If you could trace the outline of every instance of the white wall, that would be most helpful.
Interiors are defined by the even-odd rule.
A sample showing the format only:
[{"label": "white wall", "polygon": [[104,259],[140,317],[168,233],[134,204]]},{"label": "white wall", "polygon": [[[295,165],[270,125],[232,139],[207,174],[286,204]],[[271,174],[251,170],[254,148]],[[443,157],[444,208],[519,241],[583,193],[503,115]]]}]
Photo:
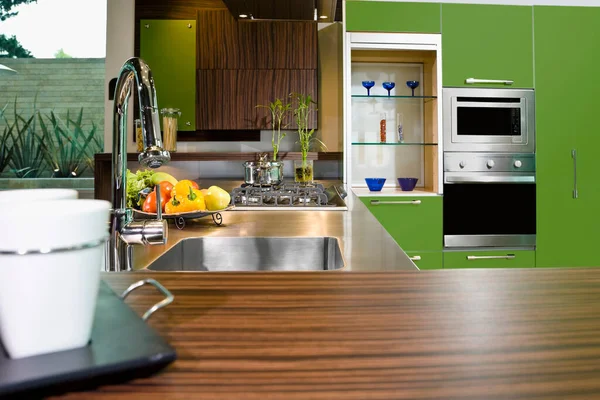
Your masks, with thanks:
[{"label": "white wall", "polygon": [[514,5],[522,5],[526,6],[531,5],[545,5],[568,6],[600,6],[600,0],[361,0],[364,1],[372,1],[395,2],[410,2],[443,3],[455,3],[478,4],[491,4]]},{"label": "white wall", "polygon": [[[104,148],[105,152],[112,152],[113,101],[109,100],[109,96],[108,85],[109,81],[117,76],[123,64],[126,60],[134,55],[134,29],[135,0],[107,0],[107,28],[106,32],[107,36],[106,41],[105,85],[107,89],[105,92],[105,119]],[[131,100],[129,110],[128,149],[133,151],[135,148],[133,140],[132,128],[133,124],[132,102]]]}]

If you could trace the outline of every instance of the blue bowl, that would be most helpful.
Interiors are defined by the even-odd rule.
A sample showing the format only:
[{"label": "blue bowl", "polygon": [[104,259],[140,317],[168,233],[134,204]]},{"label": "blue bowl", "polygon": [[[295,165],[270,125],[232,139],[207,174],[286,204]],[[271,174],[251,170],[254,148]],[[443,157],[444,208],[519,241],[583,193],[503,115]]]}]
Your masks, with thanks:
[{"label": "blue bowl", "polygon": [[419,86],[419,81],[414,81],[410,80],[412,81],[407,81],[406,84],[408,87],[414,90],[415,89]]},{"label": "blue bowl", "polygon": [[385,178],[365,178],[365,180],[370,191],[374,192],[377,191],[381,191],[383,187],[386,180]]},{"label": "blue bowl", "polygon": [[399,178],[397,179],[402,191],[413,191],[418,181],[418,178]]}]

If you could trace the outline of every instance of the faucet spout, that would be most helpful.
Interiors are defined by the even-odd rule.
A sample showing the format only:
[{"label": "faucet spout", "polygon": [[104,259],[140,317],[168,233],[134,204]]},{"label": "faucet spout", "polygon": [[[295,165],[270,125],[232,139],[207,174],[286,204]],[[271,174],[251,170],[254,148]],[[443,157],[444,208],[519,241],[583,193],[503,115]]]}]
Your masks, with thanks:
[{"label": "faucet spout", "polygon": [[[157,168],[170,161],[170,154],[162,148],[162,141],[159,121],[156,92],[152,73],[149,67],[142,59],[133,57],[127,60],[122,67],[118,77],[115,91],[113,113],[114,117],[113,129],[112,174],[113,182],[112,191],[113,216],[111,222],[111,236],[109,248],[107,255],[107,270],[112,271],[130,270],[130,256],[131,250],[128,244],[155,244],[143,235],[145,223],[138,227],[133,225],[132,211],[127,208],[127,186],[126,181],[127,159],[127,116],[128,102],[133,88],[138,101],[141,121],[144,151],[138,156],[138,160],[143,167]],[[164,226],[164,233],[163,244],[166,239],[166,221],[159,220],[161,226]],[[137,235],[128,235],[128,228],[136,230]],[[130,237],[140,238],[135,241]]]}]

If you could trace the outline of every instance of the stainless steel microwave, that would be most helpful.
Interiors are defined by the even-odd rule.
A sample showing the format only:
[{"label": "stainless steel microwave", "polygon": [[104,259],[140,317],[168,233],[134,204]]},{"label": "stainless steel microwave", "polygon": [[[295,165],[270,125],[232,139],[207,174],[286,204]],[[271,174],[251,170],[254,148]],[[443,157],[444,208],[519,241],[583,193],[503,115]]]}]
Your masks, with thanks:
[{"label": "stainless steel microwave", "polygon": [[531,153],[535,152],[535,90],[521,89],[452,88],[443,88],[443,123],[444,151],[477,152],[496,152]]}]

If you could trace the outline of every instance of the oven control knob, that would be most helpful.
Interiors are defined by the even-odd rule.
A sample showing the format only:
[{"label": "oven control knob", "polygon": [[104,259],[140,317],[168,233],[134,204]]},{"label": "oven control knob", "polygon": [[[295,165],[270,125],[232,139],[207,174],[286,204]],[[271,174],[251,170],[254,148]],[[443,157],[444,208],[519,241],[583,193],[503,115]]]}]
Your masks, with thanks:
[{"label": "oven control knob", "polygon": [[487,167],[488,169],[492,169],[495,165],[495,162],[492,160],[488,160],[487,163]]},{"label": "oven control knob", "polygon": [[522,162],[520,160],[516,160],[514,163],[514,167],[517,168],[521,168],[522,166]]},{"label": "oven control knob", "polygon": [[466,164],[466,162],[465,161],[461,161],[459,162],[459,166],[461,169],[465,168]]}]

